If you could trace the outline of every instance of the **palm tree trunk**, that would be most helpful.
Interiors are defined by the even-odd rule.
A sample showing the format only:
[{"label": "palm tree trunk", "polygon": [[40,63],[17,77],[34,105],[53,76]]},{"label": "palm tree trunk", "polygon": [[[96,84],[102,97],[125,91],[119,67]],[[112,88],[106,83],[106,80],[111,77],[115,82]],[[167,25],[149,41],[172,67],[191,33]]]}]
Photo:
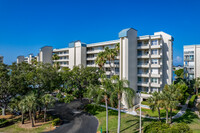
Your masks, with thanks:
[{"label": "palm tree trunk", "polygon": [[5,116],[6,114],[6,105],[3,105],[2,109],[1,107],[2,111],[2,116]]},{"label": "palm tree trunk", "polygon": [[160,120],[160,108],[158,106],[158,110],[159,122]]},{"label": "palm tree trunk", "polygon": [[46,110],[47,110],[45,106],[44,113],[44,122],[46,122]]},{"label": "palm tree trunk", "polygon": [[34,123],[36,123],[36,111],[33,111],[33,113]]},{"label": "palm tree trunk", "polygon": [[34,122],[32,117],[32,113],[30,109],[29,111],[29,114],[30,120],[32,124],[32,127],[34,127]]},{"label": "palm tree trunk", "polygon": [[118,126],[117,133],[120,133],[120,129],[121,115],[121,111],[120,113],[121,107],[121,96],[122,95],[118,94]]},{"label": "palm tree trunk", "polygon": [[168,123],[168,108],[166,108],[166,123]]},{"label": "palm tree trunk", "polygon": [[24,113],[22,111],[21,121],[22,119],[22,124],[24,124]]},{"label": "palm tree trunk", "polygon": [[108,133],[108,107],[107,100],[107,96],[103,97],[105,98],[106,110],[106,133]]},{"label": "palm tree trunk", "polygon": [[170,123],[172,123],[172,108],[170,106]]},{"label": "palm tree trunk", "polygon": [[198,95],[198,87],[196,87],[196,95]]}]

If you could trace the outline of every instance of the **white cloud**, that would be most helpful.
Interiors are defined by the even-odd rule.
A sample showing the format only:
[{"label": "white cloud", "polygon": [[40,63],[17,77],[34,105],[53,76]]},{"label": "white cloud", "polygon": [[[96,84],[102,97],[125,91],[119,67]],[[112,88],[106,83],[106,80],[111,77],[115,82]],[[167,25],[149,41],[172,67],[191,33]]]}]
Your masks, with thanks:
[{"label": "white cloud", "polygon": [[178,56],[176,56],[175,60],[174,58],[174,63],[178,64],[182,64],[182,57]]}]

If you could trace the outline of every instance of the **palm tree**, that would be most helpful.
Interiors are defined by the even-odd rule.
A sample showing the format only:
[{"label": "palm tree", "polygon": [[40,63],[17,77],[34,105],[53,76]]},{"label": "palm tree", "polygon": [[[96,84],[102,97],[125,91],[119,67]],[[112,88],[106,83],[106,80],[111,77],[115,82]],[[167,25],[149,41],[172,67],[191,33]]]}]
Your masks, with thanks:
[{"label": "palm tree", "polygon": [[128,108],[132,107],[133,105],[133,98],[135,95],[135,91],[131,88],[127,87],[129,86],[129,81],[127,80],[122,79],[120,80],[118,76],[113,76],[112,78],[114,83],[113,84],[114,91],[113,92],[111,97],[111,101],[114,101],[112,100],[115,94],[116,95],[117,93],[118,99],[118,127],[117,132],[120,133],[120,129],[121,115],[121,106],[122,94],[124,94],[124,99],[128,106]]},{"label": "palm tree", "polygon": [[26,99],[22,99],[19,103],[19,108],[21,112],[21,120],[23,125],[24,123],[24,115],[26,112],[27,110],[28,112],[27,102],[26,104]]},{"label": "palm tree", "polygon": [[31,62],[31,64],[36,65],[38,64],[37,59],[32,59]]},{"label": "palm tree", "polygon": [[180,96],[180,90],[177,88],[176,87],[173,83],[172,85],[165,85],[162,95],[162,101],[164,106],[166,110],[166,123],[168,123],[168,109],[170,109],[170,124],[172,121],[172,109],[176,107],[177,106],[179,102],[178,99]]},{"label": "palm tree", "polygon": [[194,88],[196,91],[196,95],[198,95],[198,90],[200,86],[200,79],[198,77],[196,80],[195,78]]},{"label": "palm tree", "polygon": [[148,101],[150,105],[151,110],[154,111],[157,109],[159,118],[159,122],[160,120],[160,109],[162,102],[161,98],[160,93],[156,92],[154,92],[151,97],[148,98]]},{"label": "palm tree", "polygon": [[106,56],[104,52],[99,52],[101,53],[98,53],[97,57],[95,61],[95,62],[99,67],[102,71],[103,69],[103,67],[106,62]]},{"label": "palm tree", "polygon": [[44,106],[44,123],[46,120],[46,112],[48,108],[54,105],[55,101],[54,97],[49,94],[45,94],[41,99],[41,101]]},{"label": "palm tree", "polygon": [[58,70],[60,68],[59,63],[57,60],[61,59],[60,58],[57,54],[53,54],[52,59],[54,61],[53,66]]},{"label": "palm tree", "polygon": [[106,132],[108,133],[108,100],[111,95],[111,94],[113,91],[111,79],[105,78],[101,78],[101,84],[103,85],[99,86],[95,86],[91,85],[88,87],[88,97],[93,98],[93,100],[97,102],[98,103],[104,99],[106,107]]},{"label": "palm tree", "polygon": [[33,92],[29,94],[25,97],[25,102],[28,109],[29,113],[30,120],[32,124],[32,127],[34,127],[34,121],[32,115],[33,110],[35,110],[37,101],[37,99],[34,93]]}]

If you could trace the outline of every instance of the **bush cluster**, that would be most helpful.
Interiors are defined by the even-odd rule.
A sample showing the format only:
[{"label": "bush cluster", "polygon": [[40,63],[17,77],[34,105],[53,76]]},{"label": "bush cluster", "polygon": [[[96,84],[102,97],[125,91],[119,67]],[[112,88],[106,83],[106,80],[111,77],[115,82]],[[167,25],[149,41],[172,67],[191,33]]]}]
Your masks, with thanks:
[{"label": "bush cluster", "polygon": [[52,126],[56,126],[60,124],[61,124],[61,122],[60,118],[57,118],[52,121]]},{"label": "bush cluster", "polygon": [[0,128],[7,126],[9,123],[9,121],[5,119],[0,119]]},{"label": "bush cluster", "polygon": [[188,106],[190,108],[194,107],[194,102],[197,96],[195,95],[193,95],[189,101]]},{"label": "bush cluster", "polygon": [[153,122],[148,125],[144,128],[144,133],[192,133],[192,131],[187,124],[183,123],[179,123],[173,124],[171,127],[169,124],[163,123],[159,121],[160,122]]}]

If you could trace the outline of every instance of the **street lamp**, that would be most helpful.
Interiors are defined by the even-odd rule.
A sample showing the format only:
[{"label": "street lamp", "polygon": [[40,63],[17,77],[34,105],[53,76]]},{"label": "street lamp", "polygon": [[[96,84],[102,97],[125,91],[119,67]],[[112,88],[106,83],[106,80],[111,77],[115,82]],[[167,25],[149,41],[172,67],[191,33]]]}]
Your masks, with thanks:
[{"label": "street lamp", "polygon": [[141,92],[139,93],[140,95],[139,94],[140,104],[140,131],[138,132],[142,133],[141,129],[142,127],[141,114]]}]

